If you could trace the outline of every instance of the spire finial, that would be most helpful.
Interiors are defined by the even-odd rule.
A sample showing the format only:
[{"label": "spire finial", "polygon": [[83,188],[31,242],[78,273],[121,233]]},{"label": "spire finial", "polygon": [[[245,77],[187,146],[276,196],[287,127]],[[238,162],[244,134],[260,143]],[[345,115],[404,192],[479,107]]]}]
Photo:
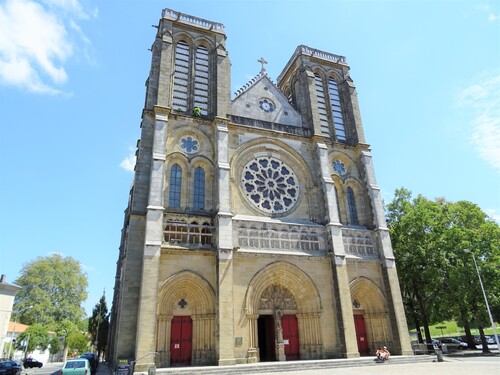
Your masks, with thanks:
[{"label": "spire finial", "polygon": [[264,63],[265,64],[269,63],[262,57],[258,60],[257,61],[262,64],[261,70],[261,74],[264,74],[266,71],[264,67]]}]

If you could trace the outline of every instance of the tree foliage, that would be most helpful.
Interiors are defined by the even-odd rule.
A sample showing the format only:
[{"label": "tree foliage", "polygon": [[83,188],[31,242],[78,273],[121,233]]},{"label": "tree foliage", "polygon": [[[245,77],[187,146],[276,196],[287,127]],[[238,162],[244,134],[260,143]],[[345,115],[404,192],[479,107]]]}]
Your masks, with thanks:
[{"label": "tree foliage", "polygon": [[92,315],[89,319],[88,324],[88,330],[91,335],[93,343],[97,342],[97,347],[98,355],[106,351],[108,335],[109,327],[109,315],[106,300],[104,292],[99,301],[95,306],[93,310]]},{"label": "tree foliage", "polygon": [[[46,257],[40,257],[35,260],[24,265],[20,276],[14,283],[22,287],[15,299],[15,310],[25,310],[20,316],[20,321],[28,325],[36,323],[55,328],[61,322],[66,319],[75,322],[80,321],[85,315],[81,304],[87,299],[87,276],[81,269],[80,263],[71,257],[63,257],[58,254]],[[30,309],[25,309],[30,306],[34,306]]]},{"label": "tree foliage", "polygon": [[49,347],[50,337],[47,329],[43,326],[39,324],[35,324],[31,326],[18,336],[15,346],[17,350],[23,350],[27,353],[31,353],[36,349],[44,351]]},{"label": "tree foliage", "polygon": [[461,322],[468,332],[469,343],[473,345],[469,329],[470,323],[481,329],[490,324],[474,261],[477,261],[492,310],[497,313],[500,309],[500,270],[498,266],[500,258],[500,227],[492,220],[476,205],[468,201],[449,202],[441,198],[431,201],[420,195],[413,199],[409,190],[402,188],[396,191],[394,199],[387,207],[387,218],[396,259],[405,308],[410,327],[415,327],[420,333],[420,325],[424,327],[427,339],[431,340],[428,325],[439,322],[453,319]]},{"label": "tree foliage", "polygon": [[81,354],[86,351],[87,351],[90,345],[89,337],[84,334],[80,332],[73,332],[66,337],[66,344],[70,350],[71,354],[77,355]]}]

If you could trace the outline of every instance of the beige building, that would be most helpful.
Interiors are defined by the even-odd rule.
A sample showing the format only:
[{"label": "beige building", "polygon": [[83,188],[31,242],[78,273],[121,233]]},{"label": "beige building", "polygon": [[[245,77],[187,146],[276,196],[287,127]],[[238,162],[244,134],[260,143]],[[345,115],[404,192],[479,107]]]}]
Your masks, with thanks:
[{"label": "beige building", "polygon": [[21,288],[20,286],[7,282],[6,275],[2,274],[0,277],[0,349],[0,358],[7,358],[11,356],[12,348],[11,344],[14,334],[9,328],[10,321],[13,312],[12,310],[15,297]]},{"label": "beige building", "polygon": [[125,218],[117,270],[108,355],[110,361],[136,360],[136,370],[183,365],[224,365],[270,361],[371,356],[379,345],[386,345],[393,354],[412,354],[392,248],[385,220],[380,191],[375,178],[370,149],[365,139],[355,87],[345,57],[299,45],[275,82],[267,75],[263,58],[260,72],[231,98],[229,57],[223,24],[164,9],[152,47],[152,63],[148,78],[134,178]]}]

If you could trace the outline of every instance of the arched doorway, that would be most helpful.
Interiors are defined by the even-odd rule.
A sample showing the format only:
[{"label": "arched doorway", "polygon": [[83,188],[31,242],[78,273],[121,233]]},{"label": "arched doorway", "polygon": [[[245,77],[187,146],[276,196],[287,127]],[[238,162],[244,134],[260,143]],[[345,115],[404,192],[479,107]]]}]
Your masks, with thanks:
[{"label": "arched doorway", "polygon": [[359,277],[350,282],[351,298],[353,305],[353,313],[359,354],[363,356],[374,354],[378,348],[385,345],[390,346],[392,345],[388,315],[385,297],[379,287],[372,281],[365,277]]},{"label": "arched doorway", "polygon": [[204,278],[190,271],[182,271],[168,278],[160,289],[158,307],[157,342],[156,346],[157,356],[157,367],[197,365],[215,365],[215,294],[213,288]]},{"label": "arched doorway", "polygon": [[266,361],[286,361],[302,359],[319,359],[323,357],[323,344],[320,326],[321,302],[318,291],[310,277],[296,266],[287,262],[276,262],[269,265],[257,273],[252,280],[247,290],[246,300],[247,308],[247,317],[249,321],[249,343],[248,354],[249,362]]}]

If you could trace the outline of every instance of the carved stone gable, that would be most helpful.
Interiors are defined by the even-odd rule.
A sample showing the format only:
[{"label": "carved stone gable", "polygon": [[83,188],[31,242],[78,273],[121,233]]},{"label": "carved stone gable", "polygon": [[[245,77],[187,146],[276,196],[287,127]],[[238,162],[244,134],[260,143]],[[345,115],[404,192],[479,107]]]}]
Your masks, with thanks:
[{"label": "carved stone gable", "polygon": [[288,310],[293,310],[297,309],[297,306],[293,296],[288,289],[282,286],[278,285],[270,285],[262,294],[259,308],[265,310],[271,309]]}]

